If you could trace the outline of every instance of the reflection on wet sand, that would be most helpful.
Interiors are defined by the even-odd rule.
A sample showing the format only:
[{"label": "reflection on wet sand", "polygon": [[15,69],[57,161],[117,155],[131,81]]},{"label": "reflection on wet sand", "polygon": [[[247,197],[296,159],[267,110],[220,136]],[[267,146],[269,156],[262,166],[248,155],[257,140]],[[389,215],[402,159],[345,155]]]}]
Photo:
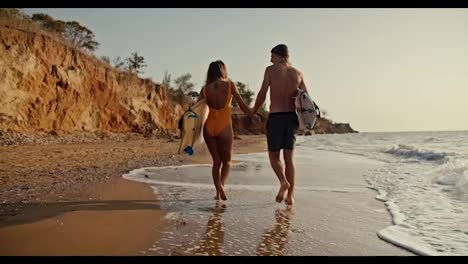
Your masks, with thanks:
[{"label": "reflection on wet sand", "polygon": [[264,256],[273,256],[282,255],[286,244],[289,230],[290,226],[290,222],[292,213],[291,209],[277,209],[275,212],[275,218],[276,222],[270,230],[264,234],[262,239],[257,249],[257,255]]},{"label": "reflection on wet sand", "polygon": [[199,241],[198,249],[194,252],[196,256],[197,255],[201,255],[218,256],[223,254],[224,234],[224,225],[222,215],[227,207],[220,202],[217,202],[215,207],[212,209],[212,213],[208,221],[204,237]]}]

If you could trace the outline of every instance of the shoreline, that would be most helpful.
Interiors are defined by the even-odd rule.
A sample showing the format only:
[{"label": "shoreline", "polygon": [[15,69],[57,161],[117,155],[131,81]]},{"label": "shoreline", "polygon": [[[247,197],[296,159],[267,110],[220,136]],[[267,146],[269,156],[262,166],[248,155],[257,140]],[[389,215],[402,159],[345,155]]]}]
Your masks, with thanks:
[{"label": "shoreline", "polygon": [[[0,244],[7,245],[0,248],[0,255],[142,255],[159,238],[158,230],[172,226],[164,216],[168,213],[159,208],[158,196],[148,184],[124,179],[123,175],[135,169],[146,167],[176,166],[186,164],[211,164],[211,158],[204,143],[193,156],[175,154],[179,141],[164,139],[137,139],[124,142],[107,142],[76,144],[58,144],[31,146],[2,147],[7,157],[12,157],[9,169],[4,162],[0,162],[0,171],[11,173],[9,186],[16,186],[19,190],[24,182],[19,175],[28,175],[38,186],[45,185],[57,186],[56,191],[40,193],[30,197],[38,200],[31,199],[25,202],[3,203],[0,207]],[[251,153],[266,152],[266,141],[263,134],[254,136],[240,136],[240,140],[234,140],[233,164],[239,162],[234,155]],[[54,177],[39,177],[46,170],[56,173],[58,164],[62,170]],[[396,248],[388,252],[398,252],[399,248],[382,240],[390,248]],[[51,183],[61,179],[67,182],[63,186]],[[390,222],[391,216],[387,214],[385,222]],[[46,240],[37,234],[47,234]],[[100,230],[100,232],[89,232],[89,230]],[[49,153],[40,157],[39,153]],[[375,240],[380,240],[375,233]],[[5,194],[2,199],[9,198]],[[31,175],[26,172],[36,172]],[[385,209],[384,204],[379,205]]]},{"label": "shoreline", "polygon": [[[262,153],[250,153],[246,156],[232,158],[242,164],[238,167],[233,166],[232,177],[233,182],[227,186],[228,196],[233,198],[224,203],[228,207],[223,215],[208,215],[213,209],[213,203],[206,193],[214,191],[210,181],[204,175],[210,170],[203,164],[195,164],[154,168],[143,168],[129,172],[128,178],[138,182],[145,183],[163,193],[162,204],[178,222],[184,222],[191,228],[178,226],[164,230],[162,239],[151,254],[160,255],[172,254],[183,255],[193,255],[192,250],[197,249],[196,254],[212,254],[214,249],[210,246],[216,245],[216,254],[238,255],[242,252],[253,255],[252,248],[240,245],[233,249],[233,242],[240,238],[232,234],[243,234],[258,238],[258,233],[246,233],[246,230],[261,230],[271,225],[269,217],[263,217],[271,214],[275,208],[279,209],[284,204],[275,204],[273,200],[277,185],[276,178],[271,177],[270,169],[267,165],[267,156],[261,165],[258,159],[263,157]],[[293,238],[287,243],[291,246],[286,251],[285,255],[394,255],[399,256],[414,255],[412,252],[380,239],[377,235],[378,231],[392,224],[391,219],[383,203],[375,199],[377,193],[367,187],[362,172],[372,167],[381,166],[380,162],[363,157],[328,151],[317,151],[313,162],[318,174],[313,173],[310,182],[305,179],[309,173],[304,166],[304,160],[296,162],[300,170],[297,176],[301,179],[301,186],[297,186],[295,214],[294,222],[287,224]],[[197,240],[202,239],[197,235],[191,240],[189,233],[202,231],[206,228],[205,240],[217,241],[216,237],[224,241],[224,251],[222,244],[208,244],[200,242],[206,251],[200,251]],[[307,236],[314,238],[307,244],[297,244],[301,239],[295,230],[303,230],[306,226]],[[224,222],[227,230],[218,226]],[[255,239],[249,242],[255,248]],[[254,213],[248,208],[258,208]],[[338,168],[329,165],[339,163]],[[225,231],[230,238],[226,242]],[[351,221],[342,221],[345,219],[354,219]],[[192,201],[187,204],[181,201]],[[259,180],[254,180],[253,175]]]}]

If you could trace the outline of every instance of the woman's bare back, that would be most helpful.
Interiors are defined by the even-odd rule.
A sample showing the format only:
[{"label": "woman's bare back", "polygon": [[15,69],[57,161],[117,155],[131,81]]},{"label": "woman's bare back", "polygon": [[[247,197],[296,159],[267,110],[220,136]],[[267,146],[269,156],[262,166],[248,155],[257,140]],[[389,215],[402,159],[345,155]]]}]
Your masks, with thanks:
[{"label": "woman's bare back", "polygon": [[231,80],[218,80],[214,82],[205,87],[205,91],[207,103],[210,108],[219,109],[223,108],[226,104],[229,99],[228,96],[228,88],[230,84]]}]

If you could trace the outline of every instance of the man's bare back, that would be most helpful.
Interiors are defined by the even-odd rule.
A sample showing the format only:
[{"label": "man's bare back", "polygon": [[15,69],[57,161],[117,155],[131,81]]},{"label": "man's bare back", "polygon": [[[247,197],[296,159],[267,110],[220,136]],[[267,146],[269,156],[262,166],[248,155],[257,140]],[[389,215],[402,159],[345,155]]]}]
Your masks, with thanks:
[{"label": "man's bare back", "polygon": [[301,85],[301,83],[303,87],[303,79],[302,75],[298,70],[286,63],[282,63],[269,66],[266,70],[268,72],[270,84],[270,113],[281,112],[295,112],[295,107],[294,98],[297,94],[297,90]]},{"label": "man's bare back", "polygon": [[295,112],[295,107],[294,98],[297,94],[297,88],[307,91],[302,73],[286,62],[281,63],[276,63],[266,68],[262,85],[257,97],[255,105],[253,109],[254,114],[265,101],[266,94],[269,88],[271,88],[270,93],[270,113],[285,112]]}]

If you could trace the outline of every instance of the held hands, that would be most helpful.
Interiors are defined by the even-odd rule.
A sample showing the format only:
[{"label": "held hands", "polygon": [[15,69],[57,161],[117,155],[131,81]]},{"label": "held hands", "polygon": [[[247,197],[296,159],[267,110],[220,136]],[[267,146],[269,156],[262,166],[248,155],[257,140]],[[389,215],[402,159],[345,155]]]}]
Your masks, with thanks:
[{"label": "held hands", "polygon": [[249,108],[249,111],[246,113],[245,113],[249,118],[251,123],[254,124],[261,123],[262,118],[260,114],[256,111],[255,112],[253,108]]},{"label": "held hands", "polygon": [[248,116],[250,120],[251,123],[254,124],[261,124],[261,119],[262,121],[261,115],[257,113],[257,111],[252,110],[254,109],[248,109],[250,110]]},{"label": "held hands", "polygon": [[256,113],[253,112],[253,108],[249,108],[249,114],[248,112],[249,117],[251,117],[252,118]]}]

